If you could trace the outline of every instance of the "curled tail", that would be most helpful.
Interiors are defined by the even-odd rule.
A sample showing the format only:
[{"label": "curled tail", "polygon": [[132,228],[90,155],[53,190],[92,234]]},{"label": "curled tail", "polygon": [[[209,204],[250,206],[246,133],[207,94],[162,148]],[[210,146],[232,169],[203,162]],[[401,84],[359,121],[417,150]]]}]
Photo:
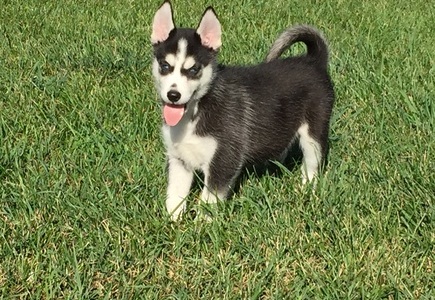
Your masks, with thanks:
[{"label": "curled tail", "polygon": [[269,62],[278,58],[285,50],[289,48],[294,44],[298,42],[302,42],[306,44],[307,48],[307,56],[312,58],[318,61],[321,66],[327,67],[328,57],[328,48],[326,42],[321,33],[314,28],[307,25],[299,25],[287,29],[279,36],[272,46],[266,58],[266,62]]}]

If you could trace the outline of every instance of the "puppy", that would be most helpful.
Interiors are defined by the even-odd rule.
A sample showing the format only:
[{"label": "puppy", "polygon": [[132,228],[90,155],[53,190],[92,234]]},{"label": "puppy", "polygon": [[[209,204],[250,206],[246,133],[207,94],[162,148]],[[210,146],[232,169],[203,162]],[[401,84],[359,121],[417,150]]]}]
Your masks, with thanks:
[{"label": "puppy", "polygon": [[[167,190],[166,207],[173,220],[178,220],[185,210],[185,199],[189,192],[196,169],[204,173],[204,186],[200,199],[207,203],[213,203],[228,196],[236,179],[245,166],[283,158],[293,143],[299,143],[303,156],[302,166],[303,182],[311,181],[317,176],[327,153],[329,124],[334,98],[333,86],[327,71],[328,53],[327,44],[317,30],[308,26],[298,26],[285,30],[273,44],[265,62],[252,66],[226,66],[218,64],[217,56],[221,43],[221,25],[212,7],[206,9],[196,29],[174,27],[171,4],[166,0],[156,12],[153,20],[151,40],[154,52],[152,72],[163,109],[163,136],[167,151],[169,180]],[[296,42],[301,42],[307,45],[307,55],[279,59],[282,53]]]}]

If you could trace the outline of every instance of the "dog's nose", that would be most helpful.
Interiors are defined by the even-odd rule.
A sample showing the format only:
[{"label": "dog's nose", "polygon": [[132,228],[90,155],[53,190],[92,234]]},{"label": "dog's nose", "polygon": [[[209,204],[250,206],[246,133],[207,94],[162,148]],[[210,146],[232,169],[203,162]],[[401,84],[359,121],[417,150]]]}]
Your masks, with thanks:
[{"label": "dog's nose", "polygon": [[172,90],[170,90],[167,94],[168,99],[172,102],[174,103],[178,101],[181,97],[181,95],[178,91]]}]

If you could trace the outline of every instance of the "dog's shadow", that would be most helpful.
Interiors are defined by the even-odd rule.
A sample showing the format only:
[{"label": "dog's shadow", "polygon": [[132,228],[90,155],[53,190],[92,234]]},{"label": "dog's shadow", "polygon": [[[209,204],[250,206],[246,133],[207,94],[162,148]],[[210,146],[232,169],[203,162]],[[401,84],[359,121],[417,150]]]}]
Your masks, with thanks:
[{"label": "dog's shadow", "polygon": [[235,183],[231,194],[228,196],[231,197],[238,193],[242,185],[250,178],[256,178],[260,179],[266,176],[270,176],[279,178],[283,176],[283,174],[288,172],[292,173],[301,165],[302,161],[303,155],[298,143],[294,143],[290,148],[284,160],[280,162],[276,161],[270,161],[261,164],[257,163],[249,164],[245,166],[244,171],[240,174]]},{"label": "dog's shadow", "polygon": [[[236,180],[228,196],[228,200],[229,199],[238,193],[245,182],[250,178],[256,178],[260,179],[265,176],[282,177],[285,172],[292,172],[296,170],[301,164],[303,155],[298,143],[294,143],[290,148],[285,158],[282,162],[270,161],[266,163],[258,164],[260,163],[249,163],[245,166],[243,170]],[[192,187],[195,194],[202,190],[204,185],[204,181],[203,174],[197,173]]]}]

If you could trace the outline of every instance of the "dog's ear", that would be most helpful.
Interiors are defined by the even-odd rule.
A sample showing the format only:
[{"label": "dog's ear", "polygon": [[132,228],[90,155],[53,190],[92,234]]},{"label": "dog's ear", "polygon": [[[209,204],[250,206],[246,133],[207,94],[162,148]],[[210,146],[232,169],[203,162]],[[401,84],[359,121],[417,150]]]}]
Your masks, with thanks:
[{"label": "dog's ear", "polygon": [[169,1],[165,1],[157,11],[155,14],[153,21],[151,39],[152,44],[156,44],[165,41],[169,36],[169,34],[175,27],[173,20],[172,10],[171,5]]},{"label": "dog's ear", "polygon": [[204,13],[201,20],[199,25],[196,31],[199,36],[200,36],[203,46],[211,48],[214,50],[218,50],[221,45],[221,26],[216,14],[212,7],[208,7]]}]

